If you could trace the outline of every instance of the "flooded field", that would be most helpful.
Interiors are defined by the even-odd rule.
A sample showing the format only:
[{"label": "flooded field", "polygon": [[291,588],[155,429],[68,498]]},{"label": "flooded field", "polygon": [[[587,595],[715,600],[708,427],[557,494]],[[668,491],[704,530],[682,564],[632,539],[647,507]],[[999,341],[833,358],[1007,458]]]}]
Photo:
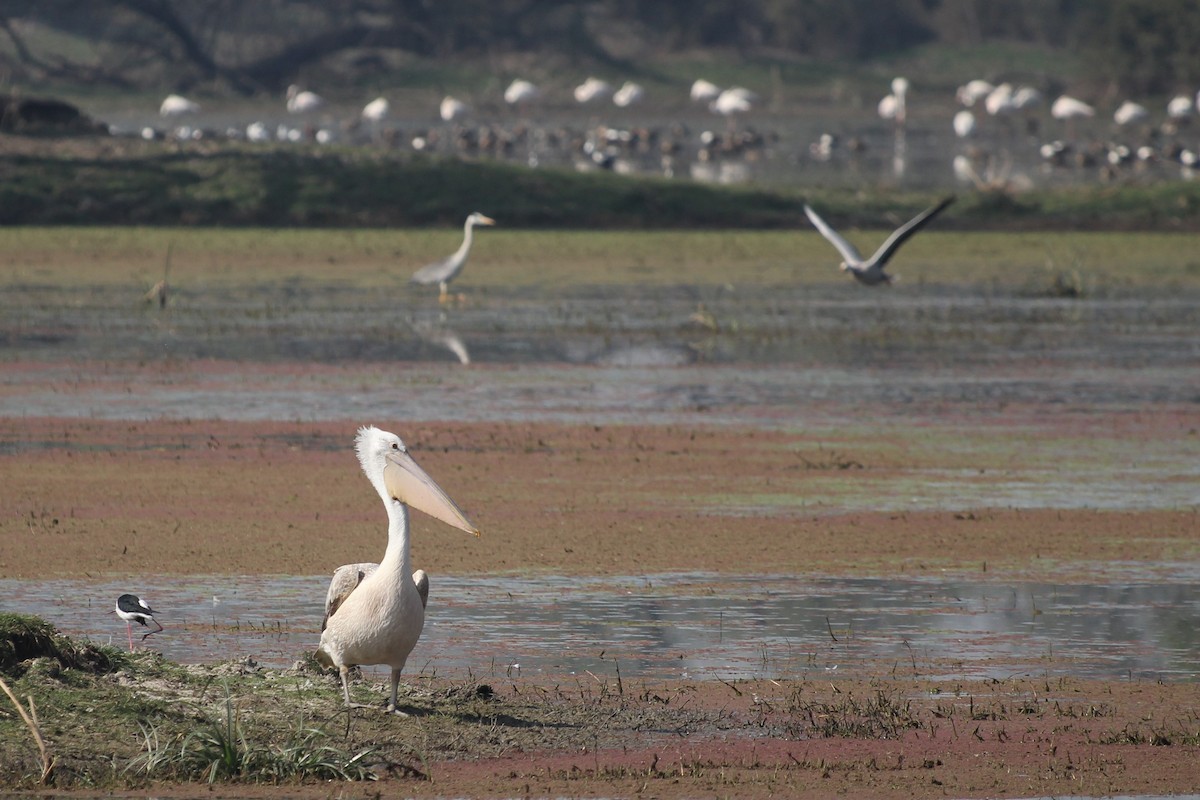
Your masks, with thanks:
[{"label": "flooded field", "polygon": [[[1147,582],[1130,575],[1120,584],[1091,585],[933,580],[677,574],[603,578],[437,578],[431,598],[429,622],[411,661],[411,678],[432,674],[452,678],[559,680],[590,673],[653,682],[677,679],[712,680],[867,678],[886,663],[932,680],[1002,679],[1017,675],[1103,679],[1196,680],[1200,675],[1200,572],[1191,564]],[[193,576],[164,583],[140,577],[137,590],[161,612],[156,617],[167,628],[143,644],[182,664],[248,659],[269,668],[286,669],[317,644],[326,581],[323,577]],[[38,614],[69,634],[123,647],[124,624],[106,611],[129,582],[95,581],[0,582],[8,610]],[[135,643],[146,629],[134,630]]]},{"label": "flooded field", "polygon": [[[328,573],[338,564],[380,557],[384,517],[349,448],[357,424],[393,428],[485,533],[478,540],[419,518],[413,560],[433,576],[428,619],[405,673],[421,714],[399,723],[364,710],[347,737],[436,770],[442,794],[630,796],[648,784],[668,797],[711,795],[714,771],[736,770],[761,797],[803,784],[811,792],[904,786],[904,796],[975,796],[1182,791],[1193,786],[1197,709],[1177,699],[1200,675],[1200,572],[1196,571],[1200,494],[1200,292],[1185,269],[1170,280],[1041,281],[915,279],[881,291],[827,280],[696,280],[687,275],[538,284],[549,257],[531,260],[512,287],[489,277],[447,307],[368,268],[295,253],[279,269],[228,263],[206,273],[184,268],[165,308],[143,303],[145,265],[100,252],[94,274],[18,256],[0,291],[0,587],[4,610],[39,614],[69,634],[125,648],[125,625],[108,611],[125,590],[148,598],[166,629],[136,647],[252,682],[296,681],[296,695],[328,717],[340,701],[334,683],[290,668],[316,645]],[[803,725],[856,697],[920,699],[917,727],[899,737],[824,738]],[[499,693],[479,718],[448,705],[475,680]],[[255,719],[278,732],[279,702],[261,687]],[[371,667],[354,691],[373,696],[384,674]],[[45,698],[38,712],[62,721],[72,708]],[[140,745],[135,721],[126,721],[128,759]],[[680,763],[664,773],[655,766],[666,752]],[[105,753],[111,734],[87,732]],[[974,702],[997,697],[982,720]]]}]

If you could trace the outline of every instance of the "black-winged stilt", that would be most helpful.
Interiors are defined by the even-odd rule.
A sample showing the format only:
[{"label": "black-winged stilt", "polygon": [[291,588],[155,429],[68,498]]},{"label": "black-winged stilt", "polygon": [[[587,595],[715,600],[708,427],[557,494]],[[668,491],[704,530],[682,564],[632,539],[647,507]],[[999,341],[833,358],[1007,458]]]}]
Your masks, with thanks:
[{"label": "black-winged stilt", "polygon": [[156,612],[137,595],[127,593],[121,595],[116,602],[114,613],[127,623],[127,631],[129,639],[129,646],[131,653],[133,649],[132,634],[132,623],[136,621],[143,626],[148,626],[148,622],[153,622],[157,629],[143,634],[142,640],[155,633],[162,631],[163,627],[153,616]]}]

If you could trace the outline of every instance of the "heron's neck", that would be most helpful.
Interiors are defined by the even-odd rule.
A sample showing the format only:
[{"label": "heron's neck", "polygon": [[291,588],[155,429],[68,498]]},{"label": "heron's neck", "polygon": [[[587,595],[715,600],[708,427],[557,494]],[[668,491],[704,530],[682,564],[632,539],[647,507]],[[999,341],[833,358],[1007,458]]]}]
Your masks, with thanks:
[{"label": "heron's neck", "polygon": [[397,570],[402,574],[407,575],[410,571],[410,564],[409,513],[406,505],[389,498],[386,503],[389,522],[387,547],[381,563],[381,568],[385,567]]},{"label": "heron's neck", "polygon": [[457,259],[465,258],[472,244],[473,238],[473,223],[469,221],[464,225],[464,240],[453,257]]}]

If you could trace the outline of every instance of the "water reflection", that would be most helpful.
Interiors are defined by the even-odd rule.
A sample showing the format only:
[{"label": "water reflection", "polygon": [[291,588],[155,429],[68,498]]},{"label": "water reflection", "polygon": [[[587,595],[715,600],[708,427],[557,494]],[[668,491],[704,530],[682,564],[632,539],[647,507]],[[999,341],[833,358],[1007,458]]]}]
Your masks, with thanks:
[{"label": "water reflection", "polygon": [[[1104,678],[1143,677],[1190,680],[1200,677],[1200,569],[1192,565],[1169,569],[1166,581],[1081,585],[938,580],[678,574],[619,578],[436,578],[426,628],[409,668],[439,674],[505,675],[557,679],[588,672],[626,678],[780,678],[857,673],[891,661],[905,672],[947,678],[1001,677],[1024,673]],[[268,666],[286,667],[317,645],[326,577],[200,577],[140,579],[136,588],[157,610],[166,630],[147,643],[179,662],[211,662],[248,657]],[[107,612],[128,583],[60,580],[28,582],[0,581],[7,611],[39,614],[66,632],[123,648],[122,623]]]}]

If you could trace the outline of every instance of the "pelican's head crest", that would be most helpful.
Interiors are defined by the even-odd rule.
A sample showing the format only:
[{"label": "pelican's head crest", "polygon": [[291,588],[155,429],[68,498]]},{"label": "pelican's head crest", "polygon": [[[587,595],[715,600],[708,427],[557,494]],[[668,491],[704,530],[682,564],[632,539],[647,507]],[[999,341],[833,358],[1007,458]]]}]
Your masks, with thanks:
[{"label": "pelican's head crest", "polygon": [[356,440],[356,452],[361,465],[369,476],[371,472],[371,465],[374,459],[379,457],[391,450],[407,451],[405,444],[396,434],[385,431],[373,426],[363,426],[358,429]]}]

